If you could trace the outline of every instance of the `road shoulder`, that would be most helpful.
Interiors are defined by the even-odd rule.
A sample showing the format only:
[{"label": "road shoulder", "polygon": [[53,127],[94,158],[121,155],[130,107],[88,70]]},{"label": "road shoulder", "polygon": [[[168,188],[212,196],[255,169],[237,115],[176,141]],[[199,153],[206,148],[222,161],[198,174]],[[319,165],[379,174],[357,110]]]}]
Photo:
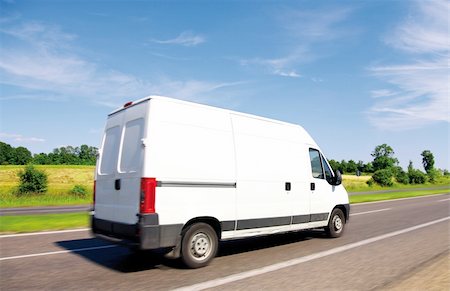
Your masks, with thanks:
[{"label": "road shoulder", "polygon": [[418,268],[406,274],[398,280],[381,288],[384,290],[396,291],[411,290],[450,290],[450,251],[448,251],[436,257],[435,257]]}]

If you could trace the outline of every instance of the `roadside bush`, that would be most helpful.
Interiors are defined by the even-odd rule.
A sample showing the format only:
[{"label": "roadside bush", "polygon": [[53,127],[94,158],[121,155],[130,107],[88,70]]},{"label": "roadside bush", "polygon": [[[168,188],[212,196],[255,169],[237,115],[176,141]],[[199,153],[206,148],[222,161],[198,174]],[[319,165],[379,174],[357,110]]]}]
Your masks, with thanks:
[{"label": "roadside bush", "polygon": [[25,169],[18,172],[19,181],[18,194],[40,193],[46,193],[48,184],[47,174],[43,171],[37,169],[32,165],[27,165]]},{"label": "roadside bush", "polygon": [[410,184],[423,184],[427,182],[427,178],[426,174],[417,169],[413,169],[409,171],[408,170],[408,175]]},{"label": "roadside bush", "polygon": [[373,174],[372,179],[378,184],[382,186],[392,186],[393,184],[392,180],[393,174],[391,170],[389,169],[380,169],[382,170],[378,170]]},{"label": "roadside bush", "polygon": [[432,183],[436,183],[439,178],[442,177],[442,173],[438,170],[434,168],[430,170],[429,171],[427,174],[428,177],[430,182]]},{"label": "roadside bush", "polygon": [[408,175],[405,171],[401,170],[400,170],[396,172],[395,177],[396,181],[402,184],[409,184],[409,179]]},{"label": "roadside bush", "polygon": [[81,185],[76,185],[71,189],[70,193],[71,195],[83,198],[85,198],[87,194],[87,191],[85,187]]}]

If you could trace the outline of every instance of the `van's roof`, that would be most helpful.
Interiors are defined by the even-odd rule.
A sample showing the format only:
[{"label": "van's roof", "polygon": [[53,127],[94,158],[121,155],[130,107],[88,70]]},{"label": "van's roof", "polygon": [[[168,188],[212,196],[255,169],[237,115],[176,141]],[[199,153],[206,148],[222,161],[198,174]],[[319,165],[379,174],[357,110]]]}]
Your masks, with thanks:
[{"label": "van's roof", "polygon": [[165,100],[165,101],[194,106],[209,108],[209,109],[223,111],[238,115],[245,116],[256,119],[287,125],[300,127],[304,130],[302,126],[295,124],[282,121],[254,115],[217,107],[212,106],[194,102],[186,101],[174,98],[156,95],[151,95],[144,98],[131,102],[126,103],[124,106],[117,109],[107,115],[110,116],[115,114],[126,109],[144,102],[153,99]]}]

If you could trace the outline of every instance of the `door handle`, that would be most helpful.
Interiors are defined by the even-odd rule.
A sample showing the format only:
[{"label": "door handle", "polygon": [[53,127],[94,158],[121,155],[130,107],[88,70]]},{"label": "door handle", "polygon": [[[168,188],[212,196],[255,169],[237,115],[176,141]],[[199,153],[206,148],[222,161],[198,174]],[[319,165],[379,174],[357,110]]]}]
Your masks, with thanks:
[{"label": "door handle", "polygon": [[310,190],[313,191],[315,190],[315,183],[310,183]]},{"label": "door handle", "polygon": [[116,179],[115,182],[115,190],[120,190],[121,188],[121,180],[120,179]]},{"label": "door handle", "polygon": [[285,191],[291,191],[291,183],[290,182],[286,182],[285,185]]}]

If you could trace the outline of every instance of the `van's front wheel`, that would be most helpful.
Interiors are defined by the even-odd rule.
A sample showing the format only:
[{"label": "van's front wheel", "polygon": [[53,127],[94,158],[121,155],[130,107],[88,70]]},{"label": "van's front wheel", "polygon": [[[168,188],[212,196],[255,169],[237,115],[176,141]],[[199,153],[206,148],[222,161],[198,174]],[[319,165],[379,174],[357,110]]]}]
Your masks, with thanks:
[{"label": "van's front wheel", "polygon": [[185,265],[191,268],[198,268],[203,267],[209,264],[211,260],[215,257],[218,249],[218,238],[216,233],[213,228],[209,225],[204,223],[197,223],[190,226],[185,232],[183,236],[182,242],[181,253],[181,259]]},{"label": "van's front wheel", "polygon": [[326,232],[329,237],[334,238],[340,237],[343,234],[345,226],[346,221],[345,220],[344,214],[341,209],[337,208],[335,208],[332,212],[328,225],[325,229]]}]

